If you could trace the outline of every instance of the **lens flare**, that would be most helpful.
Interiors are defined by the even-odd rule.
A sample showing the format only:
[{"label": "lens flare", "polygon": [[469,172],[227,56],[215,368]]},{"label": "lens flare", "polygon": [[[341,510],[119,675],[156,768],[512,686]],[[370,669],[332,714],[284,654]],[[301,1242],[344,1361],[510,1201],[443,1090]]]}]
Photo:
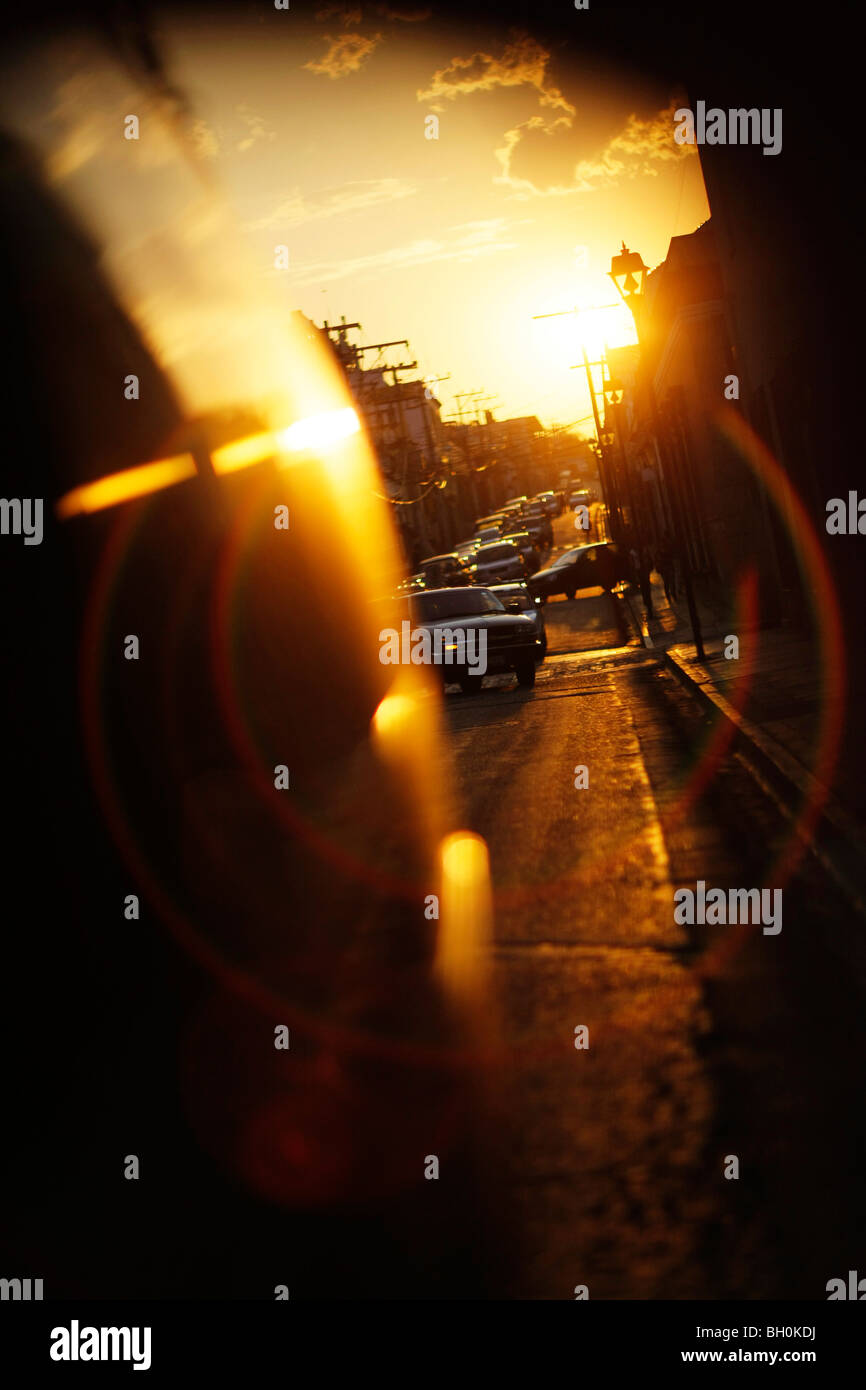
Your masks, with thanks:
[{"label": "lens flare", "polygon": [[440,848],[441,879],[439,928],[434,968],[446,992],[454,999],[465,1004],[475,1004],[485,989],[492,928],[492,899],[488,848],[483,838],[471,832],[460,831],[447,835]]},{"label": "lens flare", "polygon": [[197,471],[192,454],[185,454],[144,464],[109,475],[99,480],[75,488],[59,499],[56,505],[56,515],[62,520],[103,510],[124,502],[140,498],[194,477]]},{"label": "lens flare", "polygon": [[268,431],[253,436],[249,436],[219,447],[212,452],[211,459],[214,472],[221,476],[274,458],[278,451],[278,444],[274,435]]},{"label": "lens flare", "polygon": [[279,431],[276,437],[280,449],[289,453],[312,450],[318,452],[360,431],[360,423],[354,408],[348,407],[313,415],[295,422],[284,430]]},{"label": "lens flare", "polygon": [[815,640],[818,648],[816,665],[821,677],[819,721],[815,741],[809,789],[798,812],[792,831],[766,882],[773,887],[790,875],[802,856],[828,798],[841,744],[846,701],[846,656],[841,609],[832,576],[812,520],[788,476],[764,443],[738,413],[729,407],[720,409],[716,418],[720,429],[745,459],[765,487],[782,520],[789,518],[788,535],[813,613]]}]

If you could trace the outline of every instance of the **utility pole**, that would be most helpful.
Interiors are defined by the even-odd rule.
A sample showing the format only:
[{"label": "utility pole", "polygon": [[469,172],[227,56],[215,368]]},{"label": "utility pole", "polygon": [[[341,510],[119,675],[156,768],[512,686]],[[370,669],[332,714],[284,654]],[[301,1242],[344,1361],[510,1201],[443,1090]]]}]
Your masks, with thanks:
[{"label": "utility pole", "polygon": [[[405,500],[417,502],[420,539],[426,548],[430,549],[430,544],[420,485],[420,478],[409,479],[410,440],[407,436],[403,400],[402,384],[398,378],[398,373],[417,368],[417,361],[405,361],[381,367],[383,379],[387,388],[386,374],[391,373],[393,396],[383,399],[377,389],[367,390],[364,381],[355,382],[355,389],[365,414],[379,416],[384,410],[387,423],[392,408],[396,407],[397,428],[402,453],[403,475],[401,490],[410,494]],[[391,347],[400,347],[409,350],[409,340],[393,340],[386,342],[356,345],[347,343],[347,333],[349,329],[363,330],[359,322],[347,323],[343,315],[339,324],[324,323],[323,327],[334,343],[335,350],[346,371],[358,372],[363,378],[365,370],[362,364],[363,355],[372,351],[380,353]]]},{"label": "utility pole", "polygon": [[[425,396],[427,389],[451,378],[451,374],[449,373],[440,376],[428,378],[424,378]],[[427,397],[427,399],[431,399],[431,397]]]},{"label": "utility pole", "polygon": [[[602,432],[590,367],[602,365],[601,362],[589,362],[586,349],[582,347],[582,353],[595,426],[601,466],[599,471],[604,502],[610,516],[621,522],[621,514],[615,482],[609,469],[602,439]],[[620,307],[618,303],[614,304],[591,306],[583,310],[576,308],[533,316],[533,320],[538,320],[600,310]]]},{"label": "utility pole", "polygon": [[[470,441],[468,433],[465,437],[465,452],[468,460],[474,508],[479,508],[476,469],[476,455],[470,447]],[[464,425],[463,417],[469,415],[475,415],[477,420],[477,405],[464,407],[461,403],[460,408],[453,413],[459,424]],[[484,396],[484,387],[473,390],[455,394],[454,401],[460,402]],[[489,483],[485,481],[484,490],[487,495],[487,501],[485,507],[490,503]]]},{"label": "utility pole", "polygon": [[[481,396],[483,395],[484,388],[479,388],[474,390],[455,394],[454,399],[459,402],[463,400]],[[469,407],[465,408],[461,407],[454,415],[461,420],[464,415],[475,413],[477,414],[475,407]]]},{"label": "utility pole", "polygon": [[[586,350],[582,349],[583,360],[592,407],[592,415],[595,424],[600,462],[599,470],[603,496],[608,513],[614,523],[617,534],[623,530],[623,520],[618,486],[614,471],[610,466],[603,440],[603,429],[601,425],[591,370],[592,366],[603,366],[603,360],[590,362]],[[578,364],[571,369],[580,369]]]},{"label": "utility pole", "polygon": [[359,368],[359,349],[354,345],[348,343],[346,335],[349,329],[356,329],[362,332],[362,325],[357,322],[347,323],[344,314],[339,324],[331,325],[326,319],[323,324],[324,330],[331,340],[336,354],[346,370]]},{"label": "utility pole", "polygon": [[492,402],[496,401],[500,398],[496,395],[478,396],[475,402],[475,411],[477,423],[482,425],[486,422],[480,418],[482,413],[480,407],[486,402]]}]

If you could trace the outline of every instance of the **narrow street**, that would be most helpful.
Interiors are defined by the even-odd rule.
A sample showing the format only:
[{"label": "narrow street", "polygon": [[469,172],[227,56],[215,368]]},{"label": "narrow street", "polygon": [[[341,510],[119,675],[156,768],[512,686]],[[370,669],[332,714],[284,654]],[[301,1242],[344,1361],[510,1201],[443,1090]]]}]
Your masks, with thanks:
[{"label": "narrow street", "polygon": [[[806,863],[784,890],[784,926],[777,936],[734,926],[675,926],[673,890],[697,884],[748,888],[762,884],[785,834],[781,816],[737,758],[724,758],[706,794],[681,813],[680,795],[707,745],[709,722],[650,652],[623,643],[612,598],[596,592],[545,606],[552,651],[529,692],[502,676],[477,698],[446,697],[446,717],[465,825],[484,836],[489,848],[495,897],[494,982],[502,1016],[502,1087],[510,1120],[508,1200],[525,1240],[517,1297],[573,1298],[575,1286],[586,1284],[590,1298],[820,1298],[827,1278],[857,1264],[846,1233],[860,1224],[837,1174],[861,1163],[864,1141],[862,1107],[835,1059],[838,1050],[861,1045],[864,1029],[858,991],[830,925],[847,914],[816,866]],[[699,977],[708,948],[732,945],[728,960]],[[740,1160],[737,1180],[723,1175],[729,1154]],[[574,1045],[579,1026],[588,1028],[587,1047]],[[589,785],[575,787],[578,767],[585,767]]]}]

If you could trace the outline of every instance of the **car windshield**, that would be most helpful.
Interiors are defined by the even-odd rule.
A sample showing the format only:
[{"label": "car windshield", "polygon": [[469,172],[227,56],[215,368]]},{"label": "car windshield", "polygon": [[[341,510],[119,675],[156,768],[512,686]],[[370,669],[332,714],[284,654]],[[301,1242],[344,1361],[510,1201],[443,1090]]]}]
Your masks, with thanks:
[{"label": "car windshield", "polygon": [[482,545],[477,554],[478,563],[514,559],[516,548],[513,544],[504,544]]},{"label": "car windshield", "polygon": [[426,622],[442,619],[505,612],[504,606],[497,597],[486,590],[459,589],[416,595],[410,600],[412,615],[415,621]]},{"label": "car windshield", "polygon": [[552,568],[558,567],[572,563],[577,558],[580,553],[580,549],[574,549],[564,553],[555,559],[551,567]]}]

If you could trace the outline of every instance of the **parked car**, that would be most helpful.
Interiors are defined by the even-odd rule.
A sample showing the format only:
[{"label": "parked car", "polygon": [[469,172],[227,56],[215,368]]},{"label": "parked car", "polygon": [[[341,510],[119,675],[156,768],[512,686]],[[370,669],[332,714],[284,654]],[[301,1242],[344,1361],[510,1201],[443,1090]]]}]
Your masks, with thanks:
[{"label": "parked car", "polygon": [[[535,683],[536,649],[536,629],[534,623],[521,612],[507,610],[501,599],[487,588],[444,589],[421,592],[404,599],[413,627],[442,628],[482,631],[486,633],[486,675],[512,670],[521,686],[530,687]],[[445,664],[438,667],[445,685],[458,682],[464,695],[480,693],[484,677],[465,669]]]},{"label": "parked car", "polygon": [[569,599],[573,599],[577,590],[599,586],[609,593],[618,582],[631,579],[631,569],[626,555],[612,542],[600,542],[565,551],[557,557],[550,566],[532,575],[527,582],[530,592],[540,597],[543,603],[550,595],[563,594]]},{"label": "parked car", "polygon": [[569,496],[568,501],[569,509],[573,511],[579,506],[588,506],[591,501],[591,495],[587,489],[581,489],[572,492]]},{"label": "parked car", "polygon": [[488,544],[501,540],[502,534],[498,526],[487,526],[477,531],[475,539],[477,542],[476,550],[482,546]]},{"label": "parked car", "polygon": [[407,594],[425,589],[424,575],[417,573],[409,576],[398,585],[397,594]]},{"label": "parked car", "polygon": [[528,573],[533,573],[539,568],[540,557],[536,542],[527,530],[517,530],[513,532],[506,532],[503,536],[503,541],[515,544],[526,562]]},{"label": "parked car", "polygon": [[557,516],[561,514],[562,508],[559,498],[551,489],[538,494],[535,500],[541,503],[549,516]]},{"label": "parked car", "polygon": [[475,526],[476,535],[481,529],[487,529],[493,526],[498,526],[502,519],[501,513],[492,513],[476,519]]},{"label": "parked car", "polygon": [[468,561],[454,552],[430,557],[421,561],[419,571],[423,577],[426,589],[465,586],[473,583],[473,578]]},{"label": "parked car", "polygon": [[477,536],[469,539],[459,541],[453,546],[454,553],[463,558],[472,558],[479,547],[480,542]]},{"label": "parked car", "polygon": [[548,519],[535,517],[526,517],[522,520],[521,524],[530,536],[538,552],[547,551],[552,543],[552,535]]},{"label": "parked car", "polygon": [[553,542],[552,524],[543,504],[533,501],[523,513],[523,526],[535,538],[537,537],[541,545],[549,548]]},{"label": "parked car", "polygon": [[482,545],[477,552],[474,560],[471,564],[471,574],[475,583],[484,585],[511,580],[524,580],[529,572],[525,560],[517,546],[510,542],[500,541],[496,543]]},{"label": "parked car", "polygon": [[489,590],[500,598],[508,611],[521,613],[533,622],[536,632],[536,662],[542,662],[546,656],[548,643],[545,623],[541,600],[531,594],[526,583],[491,585]]}]

